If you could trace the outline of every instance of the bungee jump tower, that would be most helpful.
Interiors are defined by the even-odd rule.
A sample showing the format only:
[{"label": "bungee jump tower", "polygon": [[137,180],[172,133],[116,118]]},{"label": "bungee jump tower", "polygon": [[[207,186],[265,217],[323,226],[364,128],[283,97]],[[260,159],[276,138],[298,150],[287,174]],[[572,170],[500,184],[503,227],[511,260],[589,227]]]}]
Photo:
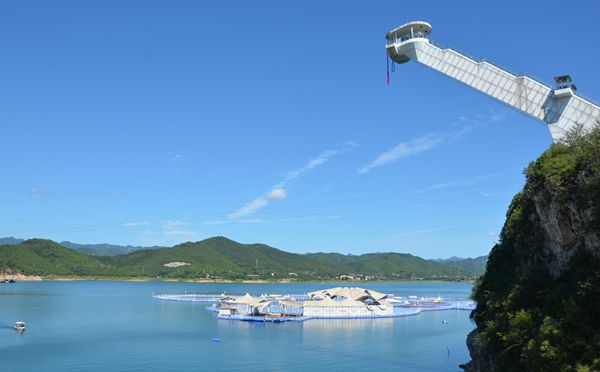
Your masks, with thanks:
[{"label": "bungee jump tower", "polygon": [[386,35],[386,47],[388,55],[395,63],[402,64],[412,60],[422,64],[490,96],[548,126],[554,142],[560,141],[571,129],[580,126],[585,130],[589,130],[600,121],[600,107],[579,94],[569,75],[554,77],[556,86],[552,87],[529,76],[515,74],[484,60],[476,60],[452,49],[437,46],[429,38],[432,28],[429,23],[422,21],[412,21],[390,31]]}]

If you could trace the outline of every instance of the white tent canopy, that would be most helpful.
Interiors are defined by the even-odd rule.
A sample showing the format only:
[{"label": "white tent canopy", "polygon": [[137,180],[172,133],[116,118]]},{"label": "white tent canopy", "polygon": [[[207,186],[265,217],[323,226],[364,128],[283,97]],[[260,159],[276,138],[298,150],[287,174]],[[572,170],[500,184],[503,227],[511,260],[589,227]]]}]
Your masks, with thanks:
[{"label": "white tent canopy", "polygon": [[256,298],[252,296],[248,293],[245,294],[245,295],[232,301],[233,302],[239,304],[243,304],[250,305],[254,306],[259,304],[260,303],[265,301],[258,298]]},{"label": "white tent canopy", "polygon": [[336,287],[332,288],[318,291],[310,292],[308,294],[311,298],[319,297],[324,299],[328,298],[343,297],[346,299],[357,301],[364,301],[368,299],[371,299],[378,302],[388,297],[388,295],[372,290],[356,287]]}]

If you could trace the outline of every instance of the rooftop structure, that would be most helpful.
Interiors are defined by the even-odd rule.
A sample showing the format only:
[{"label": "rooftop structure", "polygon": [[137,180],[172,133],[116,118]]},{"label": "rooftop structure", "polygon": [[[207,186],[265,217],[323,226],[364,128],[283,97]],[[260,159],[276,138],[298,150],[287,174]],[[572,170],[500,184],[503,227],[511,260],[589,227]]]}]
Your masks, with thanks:
[{"label": "rooftop structure", "polygon": [[580,126],[585,130],[591,129],[600,119],[600,107],[579,94],[569,75],[560,76],[555,78],[556,85],[553,87],[526,75],[518,75],[484,60],[477,60],[452,49],[438,46],[429,39],[432,29],[429,23],[422,21],[413,21],[392,30],[386,34],[386,47],[389,57],[395,62],[401,64],[413,60],[444,74],[494,98],[514,109],[548,126],[554,142],[560,141],[573,128]]},{"label": "rooftop structure", "polygon": [[387,301],[388,295],[376,291],[355,287],[337,287],[308,293],[310,300],[304,301],[303,308],[303,315],[308,317],[327,318],[353,318],[393,316],[393,305]]},{"label": "rooftop structure", "polygon": [[334,288],[326,289],[307,293],[311,300],[318,298],[323,299],[327,298],[338,299],[347,299],[357,301],[379,301],[389,297],[389,295],[372,290],[355,287],[336,287]]},{"label": "rooftop structure", "polygon": [[301,304],[291,298],[268,296],[254,297],[247,293],[243,296],[239,297],[225,297],[219,300],[217,306],[219,317],[245,316],[256,317],[296,317],[301,315]]}]

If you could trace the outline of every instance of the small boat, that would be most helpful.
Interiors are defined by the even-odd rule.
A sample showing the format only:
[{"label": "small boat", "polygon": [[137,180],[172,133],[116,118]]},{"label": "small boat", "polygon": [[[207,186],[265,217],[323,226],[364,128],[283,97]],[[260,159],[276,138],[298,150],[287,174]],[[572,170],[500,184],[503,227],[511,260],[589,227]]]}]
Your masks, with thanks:
[{"label": "small boat", "polygon": [[23,322],[20,321],[15,323],[14,328],[17,332],[21,333],[25,331],[26,330],[26,326],[24,322]]}]

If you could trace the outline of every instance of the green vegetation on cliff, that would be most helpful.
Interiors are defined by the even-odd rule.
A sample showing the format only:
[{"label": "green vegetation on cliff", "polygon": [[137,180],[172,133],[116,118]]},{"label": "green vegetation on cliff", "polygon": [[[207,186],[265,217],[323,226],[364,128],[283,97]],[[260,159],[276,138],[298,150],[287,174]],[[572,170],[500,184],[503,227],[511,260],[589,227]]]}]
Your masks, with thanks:
[{"label": "green vegetation on cliff", "polygon": [[473,360],[471,370],[483,371],[600,371],[600,129],[586,135],[572,135],[563,143],[555,144],[526,169],[527,182],[524,190],[513,198],[499,242],[491,251],[485,273],[476,284],[472,295],[478,304],[472,316],[476,323],[478,336],[468,341]]}]

